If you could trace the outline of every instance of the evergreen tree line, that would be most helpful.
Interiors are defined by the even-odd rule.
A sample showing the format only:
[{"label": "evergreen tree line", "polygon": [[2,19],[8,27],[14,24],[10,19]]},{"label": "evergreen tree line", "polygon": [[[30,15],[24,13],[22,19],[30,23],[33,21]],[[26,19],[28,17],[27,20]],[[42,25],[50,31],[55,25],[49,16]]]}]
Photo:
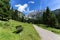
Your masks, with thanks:
[{"label": "evergreen tree line", "polygon": [[4,20],[2,19],[6,20],[4,19],[9,20],[11,14],[10,13],[11,9],[10,11],[10,5],[8,4],[9,2],[9,0],[0,0],[0,20]]},{"label": "evergreen tree line", "polygon": [[23,13],[16,10],[12,10],[14,9],[9,7],[11,7],[9,1],[11,0],[0,0],[0,20],[7,21],[10,19],[17,20],[18,21],[22,21],[23,23],[24,18],[23,16],[25,15]]}]

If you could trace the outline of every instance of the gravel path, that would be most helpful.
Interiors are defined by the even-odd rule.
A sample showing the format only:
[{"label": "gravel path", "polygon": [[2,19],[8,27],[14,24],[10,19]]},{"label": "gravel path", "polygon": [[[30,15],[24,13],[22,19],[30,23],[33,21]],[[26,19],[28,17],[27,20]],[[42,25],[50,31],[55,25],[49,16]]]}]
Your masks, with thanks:
[{"label": "gravel path", "polygon": [[39,27],[38,26],[33,24],[34,27],[38,33],[41,38],[41,40],[60,40],[60,35],[58,35],[52,32]]}]

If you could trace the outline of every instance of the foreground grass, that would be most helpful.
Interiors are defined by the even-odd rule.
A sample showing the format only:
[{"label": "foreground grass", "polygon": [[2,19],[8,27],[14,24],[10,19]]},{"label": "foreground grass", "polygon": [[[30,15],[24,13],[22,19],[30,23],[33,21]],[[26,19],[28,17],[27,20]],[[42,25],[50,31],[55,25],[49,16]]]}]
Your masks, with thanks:
[{"label": "foreground grass", "polygon": [[[36,31],[33,27],[32,24],[25,23],[19,22],[12,20],[5,22],[4,21],[0,21],[0,40],[40,40],[40,38]],[[14,34],[13,32],[15,31],[15,26],[17,26],[18,25],[22,25],[23,27],[23,31],[22,32],[18,34]]]},{"label": "foreground grass", "polygon": [[47,26],[43,24],[39,24],[37,25],[45,29],[46,29],[55,33],[60,34],[60,29],[58,29],[50,27],[45,27]]}]

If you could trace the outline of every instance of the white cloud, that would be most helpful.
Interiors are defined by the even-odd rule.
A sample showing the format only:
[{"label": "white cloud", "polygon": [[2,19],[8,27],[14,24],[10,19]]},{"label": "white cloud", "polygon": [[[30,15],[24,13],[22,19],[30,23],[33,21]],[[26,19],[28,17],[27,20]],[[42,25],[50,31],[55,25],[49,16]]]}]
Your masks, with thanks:
[{"label": "white cloud", "polygon": [[34,11],[35,10],[30,10],[28,6],[28,4],[24,4],[24,5],[19,4],[14,6],[18,8],[17,10],[21,12],[29,13]]},{"label": "white cloud", "polygon": [[19,4],[14,6],[19,8],[17,10],[22,12],[26,11],[25,10],[28,6],[28,4],[24,4],[24,5]]},{"label": "white cloud", "polygon": [[32,1],[27,2],[30,3],[34,4],[36,2]]}]

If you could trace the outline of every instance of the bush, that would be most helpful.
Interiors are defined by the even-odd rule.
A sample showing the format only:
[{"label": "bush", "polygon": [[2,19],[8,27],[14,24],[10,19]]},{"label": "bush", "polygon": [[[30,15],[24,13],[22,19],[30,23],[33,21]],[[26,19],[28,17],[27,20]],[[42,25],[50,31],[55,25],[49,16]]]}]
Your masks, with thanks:
[{"label": "bush", "polygon": [[20,24],[19,26],[16,26],[16,31],[12,32],[17,34],[20,33],[23,29],[23,28]]}]

